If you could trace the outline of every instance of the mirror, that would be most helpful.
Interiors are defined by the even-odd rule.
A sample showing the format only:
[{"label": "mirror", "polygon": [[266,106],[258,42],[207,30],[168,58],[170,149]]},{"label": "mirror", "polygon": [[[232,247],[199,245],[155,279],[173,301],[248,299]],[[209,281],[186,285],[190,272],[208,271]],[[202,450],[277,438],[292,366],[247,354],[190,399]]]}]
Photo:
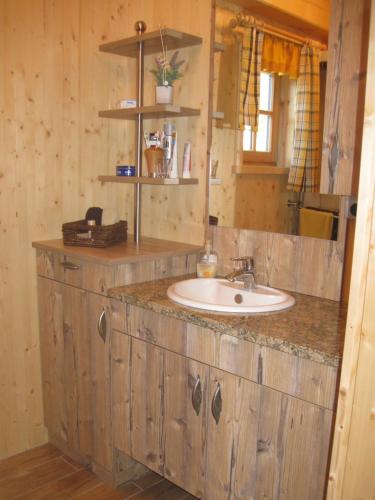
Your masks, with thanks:
[{"label": "mirror", "polygon": [[[312,213],[314,226],[318,214],[331,213],[333,222],[329,232],[317,228],[318,237],[337,239],[338,217],[340,206],[340,198],[336,196],[322,195],[318,193],[294,193],[286,189],[291,158],[295,118],[296,80],[284,75],[265,73],[261,74],[261,85],[260,106],[264,111],[264,116],[260,116],[256,145],[259,154],[250,155],[246,152],[254,139],[249,132],[245,132],[245,137],[238,129],[239,83],[241,48],[241,34],[230,24],[239,12],[243,12],[243,8],[224,0],[218,0],[216,7],[215,34],[216,38],[214,63],[212,147],[211,152],[211,170],[209,192],[209,212],[212,222],[222,226],[260,230],[291,234],[302,234],[301,207],[309,210],[302,210],[304,218]],[[323,133],[326,62],[320,64],[320,132],[321,138]],[[239,154],[245,148],[245,155]]]}]

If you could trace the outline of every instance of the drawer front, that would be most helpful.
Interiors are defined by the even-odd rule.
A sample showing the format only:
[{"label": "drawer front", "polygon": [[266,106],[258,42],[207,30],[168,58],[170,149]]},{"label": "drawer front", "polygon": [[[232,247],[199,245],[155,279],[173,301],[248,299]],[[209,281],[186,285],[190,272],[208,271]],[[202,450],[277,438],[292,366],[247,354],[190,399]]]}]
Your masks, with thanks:
[{"label": "drawer front", "polygon": [[149,310],[129,305],[128,306],[128,316],[126,324],[126,332],[130,335],[195,360],[211,365],[215,365],[217,335],[211,330],[207,329],[176,319],[167,317]]},{"label": "drawer front", "polygon": [[111,306],[112,322],[117,329],[135,337],[212,366],[249,380],[320,406],[330,409],[335,409],[337,375],[337,369],[333,367],[286,353],[226,334],[220,333],[179,320],[167,317],[149,310],[129,305],[113,300]]},{"label": "drawer front", "polygon": [[259,382],[266,386],[329,409],[335,409],[337,377],[337,368],[326,365],[313,361],[265,347],[261,347],[259,359],[260,364],[258,372],[259,374]]},{"label": "drawer front", "polygon": [[37,249],[37,271],[38,275],[52,279],[70,285],[100,294],[106,295],[109,288],[114,287],[115,275],[115,266],[109,266],[87,262],[66,255]]}]

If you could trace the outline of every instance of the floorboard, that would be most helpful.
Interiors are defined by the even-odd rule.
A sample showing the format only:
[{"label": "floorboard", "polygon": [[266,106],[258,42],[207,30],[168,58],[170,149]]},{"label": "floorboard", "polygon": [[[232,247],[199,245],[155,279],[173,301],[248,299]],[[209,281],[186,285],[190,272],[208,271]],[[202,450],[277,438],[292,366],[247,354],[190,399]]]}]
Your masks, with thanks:
[{"label": "floorboard", "polygon": [[64,454],[50,443],[0,461],[0,500],[129,500],[194,500],[194,497],[151,471],[137,480],[127,482],[115,489],[105,484],[94,474]]}]

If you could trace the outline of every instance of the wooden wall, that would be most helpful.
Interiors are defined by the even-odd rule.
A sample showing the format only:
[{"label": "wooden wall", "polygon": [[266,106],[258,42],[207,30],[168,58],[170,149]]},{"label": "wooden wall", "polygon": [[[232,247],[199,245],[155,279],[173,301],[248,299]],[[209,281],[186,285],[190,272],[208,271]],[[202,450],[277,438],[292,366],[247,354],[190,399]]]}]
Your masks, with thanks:
[{"label": "wooden wall", "polygon": [[[178,97],[184,104],[203,108],[201,118],[182,119],[181,132],[191,129],[189,136],[194,145],[194,173],[201,179],[198,187],[144,189],[143,231],[145,235],[198,243],[203,240],[205,196],[204,167],[206,152],[210,18],[211,0],[189,0],[189,9],[183,0],[165,0],[156,4],[153,0],[128,1],[113,0],[0,0],[0,295],[0,458],[40,444],[46,440],[42,414],[38,332],[36,304],[35,256],[31,246],[31,241],[60,237],[62,222],[81,218],[90,205],[102,206],[113,218],[124,217],[132,222],[133,188],[108,184],[102,186],[96,179],[99,174],[113,174],[116,163],[134,161],[134,123],[99,119],[98,110],[113,106],[121,98],[135,96],[135,61],[100,53],[97,48],[100,43],[132,35],[135,21],[144,18],[150,30],[158,29],[159,23],[204,37],[204,45],[187,52],[189,73],[181,83]],[[145,97],[150,100],[152,91],[148,90]]]},{"label": "wooden wall", "polygon": [[211,227],[214,249],[218,254],[218,274],[226,274],[233,270],[233,262],[229,261],[231,257],[252,256],[255,262],[256,276],[258,283],[296,292],[338,301],[340,297],[342,271],[344,255],[344,244],[332,241],[259,231],[220,227]]},{"label": "wooden wall", "polygon": [[330,469],[327,498],[331,500],[374,499],[375,495],[375,478],[374,474],[375,454],[375,387],[374,374],[375,352],[375,316],[374,309],[375,287],[375,153],[374,149],[375,131],[375,0],[371,1],[370,38],[365,109],[357,216],[350,290],[342,372],[339,387],[339,395],[332,456]]}]

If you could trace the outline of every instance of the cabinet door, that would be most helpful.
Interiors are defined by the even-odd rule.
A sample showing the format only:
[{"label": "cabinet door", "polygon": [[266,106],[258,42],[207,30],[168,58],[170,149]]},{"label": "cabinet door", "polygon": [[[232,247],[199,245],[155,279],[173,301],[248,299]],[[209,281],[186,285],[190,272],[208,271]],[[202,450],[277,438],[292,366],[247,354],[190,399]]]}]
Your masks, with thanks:
[{"label": "cabinet door", "polygon": [[227,499],[240,499],[251,498],[254,494],[257,448],[257,433],[259,413],[258,414],[260,391],[260,385],[216,369],[210,368],[209,384],[208,417],[205,498],[214,500]]},{"label": "cabinet door", "polygon": [[323,408],[262,386],[259,413],[259,423],[257,453],[257,470],[255,498],[320,500],[324,498],[324,488],[327,469],[328,453],[332,420],[332,412]]},{"label": "cabinet door", "polygon": [[131,455],[130,438],[130,417],[131,413],[130,400],[130,382],[131,338],[127,335],[112,329],[111,334],[111,381],[112,403],[112,419],[113,447],[128,455]]},{"label": "cabinet door", "polygon": [[163,420],[163,401],[164,383],[163,379],[164,365],[164,351],[152,345],[133,338],[132,343],[131,370],[131,457],[158,473],[163,475],[163,434],[162,430]]},{"label": "cabinet door", "polygon": [[90,345],[91,371],[92,408],[93,426],[93,447],[92,458],[96,465],[102,467],[108,471],[112,470],[113,457],[112,452],[111,404],[111,385],[110,381],[111,367],[111,362],[110,358],[111,354],[111,339],[109,305],[109,300],[102,296],[91,293],[89,293],[89,323]]},{"label": "cabinet door", "polygon": [[91,456],[92,434],[92,419],[90,401],[91,388],[90,381],[89,343],[87,321],[87,306],[88,296],[87,292],[44,278],[38,278],[39,310],[42,362],[44,407],[45,411],[45,422],[52,440],[63,441],[71,450],[87,456]]},{"label": "cabinet door", "polygon": [[198,497],[202,497],[204,489],[204,463],[206,444],[206,428],[208,367],[200,363],[166,351],[165,355],[164,392],[164,421],[165,443],[165,457],[164,474],[166,478]]}]

